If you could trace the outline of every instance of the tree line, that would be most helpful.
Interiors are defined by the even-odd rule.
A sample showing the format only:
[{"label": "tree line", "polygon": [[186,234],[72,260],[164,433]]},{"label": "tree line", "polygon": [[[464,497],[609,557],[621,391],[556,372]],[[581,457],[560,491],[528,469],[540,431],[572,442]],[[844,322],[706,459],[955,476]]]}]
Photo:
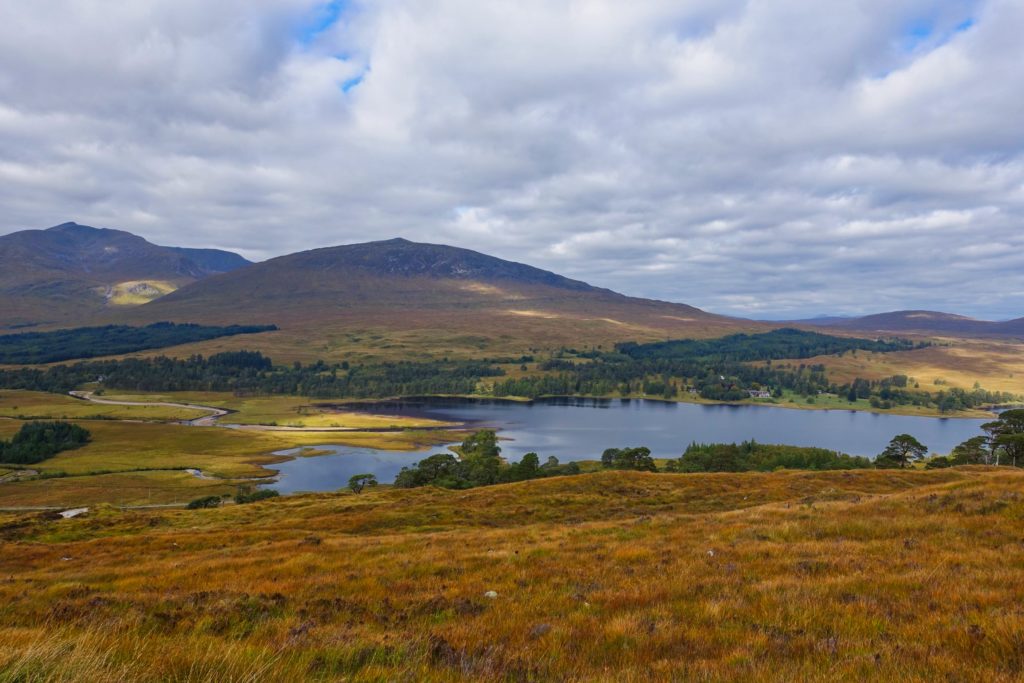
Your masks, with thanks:
[{"label": "tree line", "polygon": [[77,448],[89,442],[91,437],[89,431],[77,425],[63,421],[32,421],[22,425],[18,432],[9,441],[0,440],[0,463],[24,465],[38,463],[54,456],[62,451]]},{"label": "tree line", "polygon": [[867,399],[874,408],[886,409],[901,405],[929,407],[948,412],[1013,401],[1013,394],[975,390],[945,389],[933,394],[910,384],[906,374],[875,380],[858,378],[846,383],[830,382],[823,364],[782,362],[838,353],[903,351],[928,345],[901,339],[875,340],[838,337],[792,329],[783,329],[761,334],[739,334],[711,340],[680,340],[645,344],[629,343],[616,345],[614,352],[590,351],[576,354],[576,358],[552,358],[539,366],[546,374],[511,378],[494,383],[493,395],[534,398],[563,395],[642,395],[673,399],[686,392],[714,401],[739,401],[749,399],[752,392],[765,392],[775,400],[790,392],[813,404],[821,394],[844,397],[850,402]]},{"label": "tree line", "polygon": [[42,368],[21,368],[0,370],[0,388],[33,390],[64,393],[95,381],[105,388],[146,392],[189,391],[219,391],[258,395],[299,395],[320,398],[381,398],[397,396],[474,393],[481,378],[503,374],[503,370],[486,361],[466,361],[401,362],[351,366],[347,362],[331,365],[322,362],[306,365],[297,362],[290,366],[275,366],[270,358],[253,351],[234,351],[207,356],[197,355],[181,359],[163,357],[86,362]]},{"label": "tree line", "polygon": [[949,412],[1014,400],[1014,395],[982,390],[942,389],[935,395],[911,385],[906,374],[877,380],[856,379],[843,385],[829,381],[824,365],[794,362],[827,352],[890,351],[920,347],[906,340],[877,340],[844,338],[785,328],[762,334],[730,336],[715,340],[684,340],[646,344],[619,344],[614,351],[575,352],[575,358],[552,358],[540,364],[542,374],[507,378],[499,364],[533,360],[525,355],[521,359],[463,360],[353,364],[347,362],[277,365],[259,352],[241,351],[177,359],[164,357],[83,362],[48,367],[0,370],[0,388],[37,390],[64,393],[88,383],[130,391],[225,391],[245,395],[300,395],[318,398],[381,398],[424,395],[462,395],[488,393],[496,397],[595,396],[655,396],[672,399],[688,393],[719,402],[747,400],[753,392],[778,399],[788,392],[801,396],[810,404],[823,394],[870,402],[873,407],[885,409],[900,405],[915,405]]},{"label": "tree line", "polygon": [[142,350],[154,349],[242,334],[258,333],[277,330],[276,325],[253,325],[207,326],[195,324],[179,324],[168,322],[160,322],[141,327],[118,325],[74,328],[45,332],[33,332],[4,335],[0,336],[0,364],[38,364],[129,353]]}]

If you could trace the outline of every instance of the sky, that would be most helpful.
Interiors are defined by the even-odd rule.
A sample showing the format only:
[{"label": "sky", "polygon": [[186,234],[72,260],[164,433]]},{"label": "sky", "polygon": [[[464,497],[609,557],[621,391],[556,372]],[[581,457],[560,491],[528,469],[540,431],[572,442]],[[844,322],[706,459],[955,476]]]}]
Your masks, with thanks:
[{"label": "sky", "polygon": [[1020,0],[384,0],[131,0],[0,0],[0,234],[70,221],[131,231],[159,244],[232,249],[257,260],[305,249],[395,237],[467,247],[635,295],[687,303],[720,313],[774,319],[926,308],[995,319],[1024,316],[1024,3]]}]

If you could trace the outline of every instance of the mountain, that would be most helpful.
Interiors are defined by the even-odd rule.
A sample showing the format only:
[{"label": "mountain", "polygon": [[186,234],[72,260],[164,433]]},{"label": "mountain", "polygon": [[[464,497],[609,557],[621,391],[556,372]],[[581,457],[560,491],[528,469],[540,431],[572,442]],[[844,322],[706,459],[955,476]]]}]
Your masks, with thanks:
[{"label": "mountain", "polygon": [[[287,255],[201,280],[119,316],[118,321],[137,323],[165,320],[216,323],[273,323],[282,331],[265,335],[272,356],[316,359],[358,354],[404,358],[450,354],[484,356],[498,353],[527,354],[533,349],[567,346],[610,346],[617,341],[662,339],[683,336],[705,337],[742,330],[767,329],[769,325],[710,314],[692,306],[629,297],[544,270],[461,248],[396,239],[324,248]],[[203,348],[221,350],[243,342],[224,339]]]},{"label": "mountain", "polygon": [[986,321],[949,313],[921,310],[907,310],[890,312],[850,318],[818,318],[799,322],[820,327],[839,328],[853,331],[868,332],[915,333],[971,337],[1004,336],[1024,336],[1024,318],[1000,322]]},{"label": "mountain", "polygon": [[0,327],[84,320],[110,306],[139,304],[211,275],[230,271],[250,263],[237,254],[213,249],[190,249],[155,245],[138,236],[119,230],[101,229],[69,222],[44,230],[27,230],[0,236]]}]

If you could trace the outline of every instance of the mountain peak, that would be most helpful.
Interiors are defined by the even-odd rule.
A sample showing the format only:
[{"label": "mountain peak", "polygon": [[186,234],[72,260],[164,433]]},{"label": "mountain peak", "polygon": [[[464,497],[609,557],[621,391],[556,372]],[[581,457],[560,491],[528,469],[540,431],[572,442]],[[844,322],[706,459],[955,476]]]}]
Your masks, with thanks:
[{"label": "mountain peak", "polygon": [[93,235],[108,232],[119,232],[117,231],[97,228],[71,221],[70,221],[46,229],[45,232],[69,233],[73,233]]},{"label": "mountain peak", "polygon": [[520,263],[506,260],[464,248],[445,245],[415,242],[402,238],[361,243],[316,249],[273,259],[274,263],[296,265],[313,270],[355,269],[381,276],[424,277],[463,280],[502,280],[545,285],[574,291],[591,291],[596,289],[586,283],[561,276],[555,273]]}]

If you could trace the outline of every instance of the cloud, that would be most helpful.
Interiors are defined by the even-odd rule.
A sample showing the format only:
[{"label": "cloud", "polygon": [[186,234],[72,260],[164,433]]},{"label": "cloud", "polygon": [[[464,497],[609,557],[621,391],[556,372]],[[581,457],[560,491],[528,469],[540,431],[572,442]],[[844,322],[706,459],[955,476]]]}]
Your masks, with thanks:
[{"label": "cloud", "polygon": [[159,243],[230,248],[257,259],[320,246],[396,236],[457,244],[547,268],[627,293],[680,301],[731,314],[778,317],[924,307],[998,318],[1024,316],[1024,69],[1024,6],[1014,0],[839,0],[835,2],[720,0],[525,0],[515,4],[488,1],[146,0],[131,3],[58,0],[46,3],[7,3],[0,15],[0,233],[72,220],[131,230]]}]

